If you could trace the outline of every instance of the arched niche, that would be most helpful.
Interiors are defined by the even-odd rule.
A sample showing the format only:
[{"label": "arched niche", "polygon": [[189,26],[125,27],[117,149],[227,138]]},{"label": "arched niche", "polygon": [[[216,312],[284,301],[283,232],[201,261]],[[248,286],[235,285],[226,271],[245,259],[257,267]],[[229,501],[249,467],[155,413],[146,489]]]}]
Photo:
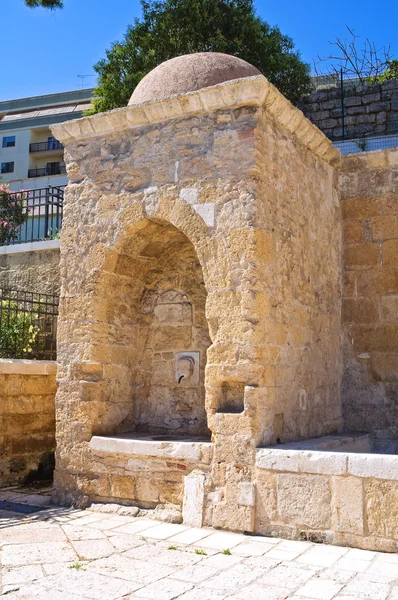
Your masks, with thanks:
[{"label": "arched niche", "polygon": [[206,416],[204,379],[207,350],[211,343],[205,312],[206,292],[201,265],[193,245],[184,233],[166,221],[144,219],[134,226],[112,252],[98,290],[98,297],[103,304],[106,323],[97,342],[107,349],[104,359],[104,409],[106,416],[98,427],[93,427],[93,433],[120,433],[132,431],[167,435],[176,434],[203,436],[209,435]]}]

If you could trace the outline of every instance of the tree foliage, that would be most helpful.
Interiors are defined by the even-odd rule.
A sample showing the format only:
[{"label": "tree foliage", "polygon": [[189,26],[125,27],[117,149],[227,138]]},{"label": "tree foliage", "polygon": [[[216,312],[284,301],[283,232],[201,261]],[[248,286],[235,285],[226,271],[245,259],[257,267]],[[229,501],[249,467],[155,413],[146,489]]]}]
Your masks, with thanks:
[{"label": "tree foliage", "polygon": [[393,79],[398,79],[398,59],[388,60],[387,66],[384,72],[376,77],[375,77],[373,82],[380,84]]},{"label": "tree foliage", "polygon": [[27,7],[33,8],[40,7],[52,9],[59,8],[63,8],[63,0],[25,0],[25,3]]},{"label": "tree foliage", "polygon": [[141,20],[136,19],[133,25],[129,26],[123,41],[112,45],[105,58],[93,66],[99,77],[93,113],[125,106],[138,83],[149,71],[164,61],[185,54],[210,51],[226,53],[240,57],[255,66],[294,103],[311,90],[309,66],[302,61],[291,39],[281,33],[278,27],[273,27],[255,15],[254,0],[141,0],[143,15]]}]

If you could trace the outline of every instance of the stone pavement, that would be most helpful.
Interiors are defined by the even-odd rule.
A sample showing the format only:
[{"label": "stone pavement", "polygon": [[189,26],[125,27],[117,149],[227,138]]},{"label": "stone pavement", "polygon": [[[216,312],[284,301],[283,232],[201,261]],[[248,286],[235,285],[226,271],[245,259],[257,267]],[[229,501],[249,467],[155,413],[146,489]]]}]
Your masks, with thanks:
[{"label": "stone pavement", "polygon": [[[298,600],[351,600],[358,599],[381,600],[398,600],[398,554],[387,554],[313,543],[245,535],[159,522],[143,517],[124,516],[93,511],[52,507],[30,516],[0,510],[0,548],[2,572],[2,592],[8,600],[78,600],[82,599],[103,600],[135,599],[148,600],[283,600],[288,598]],[[37,495],[20,496],[19,502],[44,505],[49,497]],[[0,492],[0,499],[15,501],[15,492]]]}]

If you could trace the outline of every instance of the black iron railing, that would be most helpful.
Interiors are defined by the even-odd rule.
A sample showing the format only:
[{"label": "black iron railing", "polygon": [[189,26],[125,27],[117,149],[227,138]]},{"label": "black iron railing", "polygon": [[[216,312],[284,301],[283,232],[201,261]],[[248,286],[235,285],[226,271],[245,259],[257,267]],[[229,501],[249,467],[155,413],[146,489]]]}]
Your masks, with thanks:
[{"label": "black iron railing", "polygon": [[63,146],[59,141],[55,140],[53,141],[42,142],[36,143],[32,143],[30,144],[29,149],[30,153],[42,152],[46,151],[57,150],[62,150]]},{"label": "black iron railing", "polygon": [[29,169],[28,172],[28,178],[32,178],[48,176],[66,174],[66,170],[65,166],[58,165],[60,166],[46,166],[48,167]]},{"label": "black iron railing", "polygon": [[64,186],[51,187],[19,192],[0,192],[0,246],[53,239],[57,238],[62,226]]},{"label": "black iron railing", "polygon": [[48,360],[56,360],[56,339],[59,297],[55,295],[44,294],[22,291],[0,289],[0,358]]}]

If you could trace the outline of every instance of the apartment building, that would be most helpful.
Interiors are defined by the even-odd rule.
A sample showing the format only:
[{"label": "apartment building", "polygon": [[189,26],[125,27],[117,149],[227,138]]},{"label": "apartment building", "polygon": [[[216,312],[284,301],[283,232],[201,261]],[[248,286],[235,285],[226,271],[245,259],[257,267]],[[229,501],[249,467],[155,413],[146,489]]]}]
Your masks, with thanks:
[{"label": "apartment building", "polygon": [[82,117],[84,111],[90,108],[93,95],[93,88],[0,102],[0,171],[1,181],[8,184],[11,190],[16,191],[23,189],[28,190],[37,190],[50,187],[63,186],[67,184],[62,144],[52,136],[49,125]]}]

